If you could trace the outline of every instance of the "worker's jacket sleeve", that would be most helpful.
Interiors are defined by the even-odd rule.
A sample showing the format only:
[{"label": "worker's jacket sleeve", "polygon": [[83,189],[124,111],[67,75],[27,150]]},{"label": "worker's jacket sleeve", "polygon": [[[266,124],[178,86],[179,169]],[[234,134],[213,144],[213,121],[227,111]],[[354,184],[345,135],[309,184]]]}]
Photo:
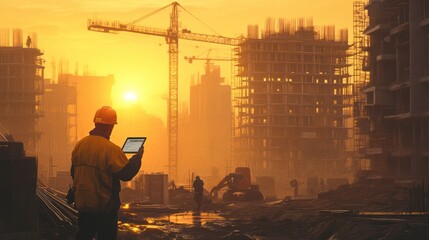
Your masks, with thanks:
[{"label": "worker's jacket sleeve", "polygon": [[127,157],[125,155],[119,147],[109,149],[111,150],[110,156],[110,161],[108,161],[108,168],[110,173],[113,174],[117,173],[118,172],[124,167],[127,165],[128,161]]},{"label": "worker's jacket sleeve", "polygon": [[[84,138],[77,143],[72,153],[72,166],[73,186],[75,189],[75,208],[80,211],[97,213],[104,212],[109,212],[112,208],[112,198],[115,203],[119,203],[119,196],[120,186],[118,178],[114,174],[118,173],[129,164],[127,157],[120,148],[104,137],[91,135]],[[134,176],[140,167],[140,161],[136,167],[130,167],[134,170],[129,174]],[[134,162],[132,165],[136,165]]]},{"label": "worker's jacket sleeve", "polygon": [[74,179],[74,168],[72,164],[71,167],[70,172],[72,179]]},{"label": "worker's jacket sleeve", "polygon": [[136,154],[132,156],[128,162],[123,168],[113,174],[117,177],[121,180],[124,181],[129,181],[139,172],[141,165],[141,160],[142,156],[137,154]]}]

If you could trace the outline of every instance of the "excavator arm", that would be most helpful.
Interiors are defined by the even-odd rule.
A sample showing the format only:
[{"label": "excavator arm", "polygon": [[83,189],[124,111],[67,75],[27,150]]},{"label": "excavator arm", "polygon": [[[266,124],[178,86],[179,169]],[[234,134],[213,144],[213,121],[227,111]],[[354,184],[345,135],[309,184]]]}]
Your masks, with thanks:
[{"label": "excavator arm", "polygon": [[229,184],[231,177],[232,176],[228,175],[224,177],[216,186],[211,189],[210,193],[210,197],[215,198],[217,199],[218,195],[218,192]]},{"label": "excavator arm", "polygon": [[243,177],[241,174],[231,173],[227,175],[214,187],[212,189],[210,192],[210,196],[216,198],[216,200],[218,196],[218,192],[224,188],[224,187],[228,187],[228,190],[236,190],[239,188],[239,184]]}]

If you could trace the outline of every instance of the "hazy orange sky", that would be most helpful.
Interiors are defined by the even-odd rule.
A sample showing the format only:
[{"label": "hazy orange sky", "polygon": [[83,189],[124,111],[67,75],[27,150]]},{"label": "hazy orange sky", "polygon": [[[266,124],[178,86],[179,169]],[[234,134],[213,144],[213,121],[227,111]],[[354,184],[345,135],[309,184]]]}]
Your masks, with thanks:
[{"label": "hazy orange sky", "polygon": [[[0,0],[0,28],[22,28],[25,36],[32,31],[38,33],[38,47],[43,51],[47,69],[44,75],[49,79],[52,75],[51,70],[52,63],[61,59],[68,60],[70,73],[74,73],[76,62],[79,66],[79,74],[82,74],[82,65],[88,65],[90,73],[100,75],[115,74],[116,83],[113,88],[112,97],[115,106],[126,104],[123,99],[125,92],[135,91],[145,111],[166,120],[166,101],[162,98],[168,95],[168,48],[163,38],[130,33],[104,34],[87,30],[87,19],[97,17],[103,19],[129,22],[171,3],[171,1],[155,0],[140,1],[134,0],[33,0]],[[182,6],[221,35],[231,37],[246,34],[248,24],[259,24],[261,30],[263,28],[266,17],[285,18],[313,17],[314,25],[336,25],[336,29],[349,28],[349,40],[352,36],[352,0],[203,0],[188,0],[179,2]],[[230,57],[230,47],[226,46],[179,40],[179,101],[188,101],[191,75],[203,72],[203,60],[190,64],[183,59],[184,56],[199,55],[204,58],[208,49],[212,49],[211,57]],[[186,28],[198,33],[214,34],[211,30],[191,17],[187,12],[180,12],[181,28]],[[139,23],[141,25],[157,27],[167,29],[171,7]],[[229,81],[230,71],[228,63],[222,63],[222,74]]]}]

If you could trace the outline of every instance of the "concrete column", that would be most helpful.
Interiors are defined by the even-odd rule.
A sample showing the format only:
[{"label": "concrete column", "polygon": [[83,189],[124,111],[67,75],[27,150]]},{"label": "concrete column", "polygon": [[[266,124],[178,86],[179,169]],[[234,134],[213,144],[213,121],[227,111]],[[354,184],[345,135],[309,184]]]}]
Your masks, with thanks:
[{"label": "concrete column", "polygon": [[[420,28],[419,24],[423,19],[421,8],[422,8],[421,1],[415,0],[409,0],[410,40],[410,109],[411,117],[414,118],[420,114],[423,108],[423,89],[421,86],[420,80],[424,75],[425,59],[425,54],[428,54],[426,50],[427,49],[426,42],[426,35],[422,28]],[[412,127],[413,135],[412,134],[413,140],[411,158],[411,172],[412,176],[419,177],[420,171],[419,171],[421,163],[418,151],[418,137],[416,131],[416,127],[417,121],[411,120],[409,123],[415,125]]]}]

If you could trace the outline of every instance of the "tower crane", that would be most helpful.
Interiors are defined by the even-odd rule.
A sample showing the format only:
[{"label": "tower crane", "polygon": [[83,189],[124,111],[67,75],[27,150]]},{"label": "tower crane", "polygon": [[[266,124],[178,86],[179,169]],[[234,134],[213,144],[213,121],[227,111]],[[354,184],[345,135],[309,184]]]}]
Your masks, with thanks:
[{"label": "tower crane", "polygon": [[191,63],[195,60],[206,60],[206,64],[209,64],[211,60],[218,61],[231,61],[234,59],[230,58],[216,58],[210,57],[210,52],[211,54],[212,49],[209,49],[207,52],[207,57],[203,58],[204,57],[194,56],[190,56],[192,57],[185,56],[184,59]]},{"label": "tower crane", "polygon": [[211,58],[207,57],[207,58],[193,56],[189,57],[185,56],[184,59],[191,63],[195,60],[206,60],[205,64],[205,68],[206,74],[208,74],[210,70],[211,62],[209,61],[233,61],[233,59],[231,58]]},{"label": "tower crane", "polygon": [[211,49],[209,49],[207,55],[207,57],[203,58],[205,57],[191,56],[192,57],[185,56],[184,59],[191,63],[196,60],[205,60],[205,70],[207,75],[209,73],[211,64],[210,61],[233,61],[233,58],[216,58],[210,57]]},{"label": "tower crane", "polygon": [[205,58],[193,56],[189,57],[185,56],[184,59],[188,61],[190,63],[191,63],[195,60],[206,60],[206,63],[208,63],[212,60],[217,61],[231,61],[234,59],[230,58],[211,58],[209,57]]},{"label": "tower crane", "polygon": [[[164,37],[169,47],[169,85],[168,108],[168,147],[169,167],[168,172],[171,179],[178,180],[178,55],[179,39],[183,39],[211,43],[235,46],[240,45],[244,39],[243,37],[236,38],[222,37],[224,36],[194,33],[187,29],[183,29],[179,30],[178,11],[178,7],[189,13],[186,9],[185,9],[176,1],[149,14],[129,23],[123,23],[116,21],[106,21],[98,19],[88,19],[88,30],[106,33],[129,32]],[[172,10],[170,17],[170,26],[166,29],[162,29],[137,25],[135,23],[156,13],[171,6]]]}]

